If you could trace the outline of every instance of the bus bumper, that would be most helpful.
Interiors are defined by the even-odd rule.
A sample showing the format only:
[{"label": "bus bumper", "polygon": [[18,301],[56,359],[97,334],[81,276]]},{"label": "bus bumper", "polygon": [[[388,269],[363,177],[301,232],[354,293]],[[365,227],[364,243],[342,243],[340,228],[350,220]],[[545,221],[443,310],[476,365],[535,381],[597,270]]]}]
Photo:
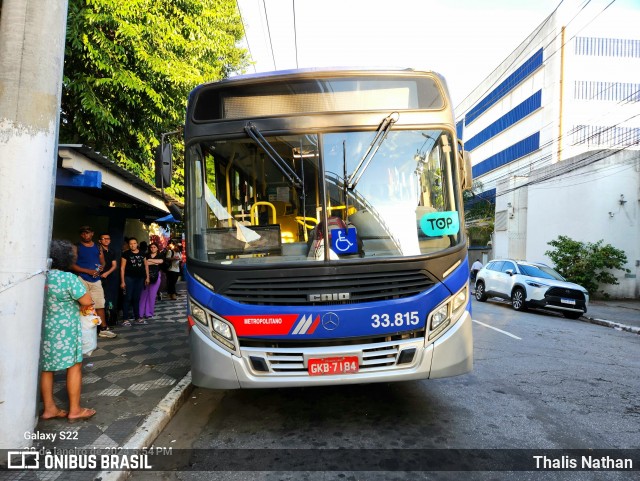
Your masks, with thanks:
[{"label": "bus bumper", "polygon": [[452,328],[445,332],[443,336],[439,337],[433,344],[434,349],[433,360],[431,368],[430,379],[432,379],[455,376],[467,373],[471,371],[473,367],[473,346],[472,325],[471,314],[466,310],[461,317]]},{"label": "bus bumper", "polygon": [[[473,351],[471,317],[466,311],[455,324],[434,342],[425,347],[423,338],[397,342],[398,350],[416,348],[416,353],[411,363],[366,371],[361,369],[358,373],[348,374],[315,376],[309,375],[306,371],[282,373],[274,372],[256,372],[251,365],[250,357],[267,356],[267,350],[258,348],[242,349],[242,357],[232,354],[218,345],[195,325],[190,331],[192,384],[201,387],[215,389],[268,388],[346,384],[403,381],[454,376],[470,372],[473,364]],[[296,349],[305,357],[332,357],[379,348],[377,345],[341,346]]]}]

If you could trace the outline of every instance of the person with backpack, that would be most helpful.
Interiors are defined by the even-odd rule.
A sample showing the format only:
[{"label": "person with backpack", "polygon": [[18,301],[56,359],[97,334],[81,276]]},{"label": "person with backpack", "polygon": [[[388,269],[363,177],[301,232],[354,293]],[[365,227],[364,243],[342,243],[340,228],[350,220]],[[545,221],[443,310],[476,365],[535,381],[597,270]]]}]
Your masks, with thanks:
[{"label": "person with backpack", "polygon": [[166,274],[167,278],[167,292],[171,300],[177,300],[176,285],[180,275],[180,270],[182,258],[181,250],[181,246],[173,240],[170,240],[165,257],[167,264]]}]

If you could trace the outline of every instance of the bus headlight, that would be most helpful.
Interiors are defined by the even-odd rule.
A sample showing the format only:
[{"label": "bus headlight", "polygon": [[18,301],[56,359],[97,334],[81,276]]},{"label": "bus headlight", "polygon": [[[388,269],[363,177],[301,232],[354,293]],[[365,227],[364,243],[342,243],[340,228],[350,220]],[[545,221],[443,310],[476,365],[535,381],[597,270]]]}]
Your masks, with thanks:
[{"label": "bus headlight", "polygon": [[232,327],[224,320],[214,314],[211,319],[212,321],[211,325],[212,327],[211,331],[211,335],[214,339],[227,348],[235,352],[237,349],[234,339]]},{"label": "bus headlight", "polygon": [[226,323],[214,317],[212,324],[214,331],[229,340],[232,340],[233,338],[230,326]]},{"label": "bus headlight", "polygon": [[449,319],[449,313],[448,315],[449,307],[449,303],[446,303],[438,308],[432,315],[431,322],[431,330],[434,331]]},{"label": "bus headlight", "polygon": [[232,325],[218,315],[213,312],[208,310],[196,303],[193,299],[188,299],[189,305],[190,317],[202,326],[206,327],[205,331],[211,339],[226,349],[238,355],[238,348]]},{"label": "bus headlight", "polygon": [[465,310],[468,302],[468,286],[465,287],[455,294],[447,299],[444,303],[437,307],[430,315],[429,321],[430,333],[428,337],[429,342],[439,335],[456,322],[461,317]]},{"label": "bus headlight", "polygon": [[192,318],[196,321],[205,326],[208,326],[207,316],[203,308],[196,304],[190,300],[189,304],[189,308]]}]

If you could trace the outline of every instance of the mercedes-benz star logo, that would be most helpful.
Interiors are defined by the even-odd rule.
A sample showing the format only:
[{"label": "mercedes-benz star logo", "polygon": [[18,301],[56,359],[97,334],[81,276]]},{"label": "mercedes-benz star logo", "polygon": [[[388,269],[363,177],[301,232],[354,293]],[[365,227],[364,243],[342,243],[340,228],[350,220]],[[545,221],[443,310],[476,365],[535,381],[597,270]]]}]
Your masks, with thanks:
[{"label": "mercedes-benz star logo", "polygon": [[336,329],[339,325],[339,318],[337,314],[332,312],[325,314],[322,318],[322,324],[325,329],[331,331]]}]

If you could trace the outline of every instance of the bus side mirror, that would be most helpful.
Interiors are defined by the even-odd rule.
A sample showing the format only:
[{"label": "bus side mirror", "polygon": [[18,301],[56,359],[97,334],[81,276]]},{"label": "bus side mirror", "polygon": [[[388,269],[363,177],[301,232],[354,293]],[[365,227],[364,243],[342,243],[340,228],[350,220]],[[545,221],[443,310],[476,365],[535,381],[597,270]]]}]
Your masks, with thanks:
[{"label": "bus side mirror", "polygon": [[462,150],[461,155],[460,184],[463,191],[472,189],[472,171],[471,158],[469,152],[465,150]]},{"label": "bus side mirror", "polygon": [[155,161],[155,184],[157,188],[164,188],[171,185],[172,169],[172,144],[168,143],[162,143],[156,148]]},{"label": "bus side mirror", "polygon": [[181,222],[182,220],[182,212],[180,208],[178,206],[171,202],[167,202],[166,205],[169,211],[173,217],[176,221]]}]

